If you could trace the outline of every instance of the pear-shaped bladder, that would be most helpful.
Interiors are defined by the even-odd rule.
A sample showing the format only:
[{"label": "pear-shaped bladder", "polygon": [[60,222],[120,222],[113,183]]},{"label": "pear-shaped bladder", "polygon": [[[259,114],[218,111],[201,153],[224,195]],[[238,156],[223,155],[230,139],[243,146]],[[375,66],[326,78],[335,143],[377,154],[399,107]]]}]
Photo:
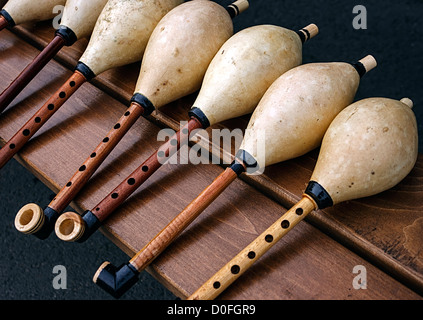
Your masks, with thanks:
[{"label": "pear-shaped bladder", "polygon": [[0,95],[0,112],[2,112],[44,67],[64,46],[72,46],[78,39],[90,37],[96,22],[107,0],[93,0],[89,1],[83,0],[67,0],[64,9],[60,27],[55,33],[54,37],[44,49]]},{"label": "pear-shaped bladder", "polygon": [[301,156],[320,146],[324,134],[334,118],[346,107],[352,103],[359,87],[361,76],[357,69],[363,66],[368,72],[376,66],[376,60],[371,56],[367,56],[356,64],[340,62],[328,63],[312,63],[291,70],[275,81],[263,97],[253,115],[246,131],[244,139],[240,147],[243,153],[247,153],[257,161],[258,169]]},{"label": "pear-shaped bladder", "polygon": [[210,300],[215,298],[246,271],[249,267],[269,250],[278,241],[315,209],[323,209],[344,201],[373,196],[389,189],[400,183],[412,170],[417,160],[418,152],[418,136],[416,118],[411,108],[412,104],[408,98],[400,101],[383,98],[372,98],[363,100],[353,104],[341,112],[331,124],[325,135],[316,167],[308,187],[300,201],[196,291],[188,299]]},{"label": "pear-shaped bladder", "polygon": [[[0,168],[18,152],[25,144],[49,119],[82,84],[92,79],[100,73],[112,68],[135,62],[141,59],[150,36],[160,19],[170,10],[180,4],[183,0],[109,0],[102,11],[97,21],[88,46],[76,68],[73,74],[63,85],[6,144],[0,151]],[[49,207],[44,213],[46,215],[44,231],[40,231],[41,225],[35,224],[40,228],[28,230],[27,226],[18,222],[27,220],[19,218],[23,212],[18,212],[16,228],[23,233],[37,233],[40,238],[45,238],[53,229],[59,213]],[[40,215],[33,215],[32,219],[41,219]],[[81,167],[79,171],[84,173],[85,169]],[[25,212],[30,212],[26,206]],[[40,212],[37,208],[33,212]]]}]

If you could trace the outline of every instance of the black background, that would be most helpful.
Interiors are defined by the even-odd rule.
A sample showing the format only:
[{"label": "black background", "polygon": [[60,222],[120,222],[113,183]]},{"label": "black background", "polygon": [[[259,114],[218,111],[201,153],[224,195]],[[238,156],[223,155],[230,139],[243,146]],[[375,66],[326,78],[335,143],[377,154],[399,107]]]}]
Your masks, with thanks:
[{"label": "black background", "polygon": [[[357,1],[299,0],[294,1],[270,0],[265,1],[251,0],[249,9],[234,20],[235,32],[251,26],[262,24],[272,24],[297,30],[313,22],[319,26],[320,34],[305,45],[303,63],[341,61],[354,62],[369,54],[374,55],[378,62],[378,67],[364,77],[356,97],[357,100],[370,97],[385,97],[397,99],[409,96],[415,103],[414,110],[419,122],[420,152],[423,152],[422,134],[423,128],[423,98],[421,93],[423,72],[422,56],[423,36],[422,28],[423,0],[396,1],[390,0]],[[17,232],[13,225],[15,215],[22,205],[31,202],[47,205],[52,197],[52,192],[24,169],[14,159],[0,171],[0,220],[1,243],[0,274],[0,299],[111,299],[111,297],[93,284],[91,278],[101,263],[107,260],[115,264],[128,261],[128,257],[106,239],[102,234],[98,233],[85,244],[70,244],[61,242],[54,235],[44,241],[40,241],[30,236],[25,236]],[[121,299],[175,299],[175,297],[144,271],[138,284]],[[56,264],[67,267],[67,290],[55,290],[51,284],[55,275],[51,272]],[[355,30],[352,23],[354,18],[353,9],[356,5],[364,5],[367,10],[367,30]],[[215,1],[224,5],[229,4],[233,1]]]}]

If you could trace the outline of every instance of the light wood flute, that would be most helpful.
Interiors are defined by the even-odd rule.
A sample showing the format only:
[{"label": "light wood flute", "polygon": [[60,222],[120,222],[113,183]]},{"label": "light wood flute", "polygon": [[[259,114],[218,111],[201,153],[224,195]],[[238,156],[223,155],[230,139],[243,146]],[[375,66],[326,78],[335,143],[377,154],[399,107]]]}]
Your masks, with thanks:
[{"label": "light wood flute", "polygon": [[[83,83],[92,79],[99,74],[109,69],[128,64],[141,60],[150,37],[155,27],[165,14],[182,2],[182,0],[129,0],[125,1],[115,0],[109,0],[102,11],[96,23],[88,46],[77,65],[74,73],[65,83],[6,144],[0,151],[0,168],[11,159]],[[15,225],[18,230],[27,234],[34,234],[41,239],[46,238],[53,230],[58,214],[53,208],[48,208],[44,211],[35,205],[30,204],[22,208],[15,219]],[[131,125],[133,120],[132,116],[122,120],[113,132],[114,136],[104,140],[102,145],[98,147],[98,152],[110,152],[114,142],[118,141]],[[131,109],[127,111],[136,114],[148,113],[144,108],[140,107],[135,110]],[[79,169],[79,173],[87,172],[91,173],[84,163]],[[74,181],[84,183],[86,178],[77,176]],[[93,153],[90,160],[95,162],[99,158]],[[64,210],[60,206],[56,209]],[[121,41],[115,41],[117,37]]]},{"label": "light wood flute", "polygon": [[0,12],[0,30],[1,30],[7,27],[11,28],[17,25],[30,22],[36,22],[48,20],[52,19],[57,13],[54,12],[54,7],[59,5],[64,6],[67,0],[36,0],[38,1],[30,0],[9,0],[6,2],[1,0],[0,3],[6,3]]},{"label": "light wood flute", "polygon": [[[293,67],[301,63],[301,36],[292,31],[283,28],[272,26],[259,26],[241,32],[231,38],[220,48],[207,69],[201,89],[193,108],[189,114],[191,118],[188,123],[155,152],[94,208],[84,213],[83,217],[73,212],[68,212],[62,215],[58,220],[55,227],[56,234],[61,240],[83,242],[138,188],[174,154],[179,150],[181,143],[186,144],[191,133],[200,128],[205,128],[216,123],[216,118],[209,117],[204,114],[212,115],[211,111],[221,105],[228,106],[219,113],[220,121],[252,112],[261,97],[271,82],[281,74]],[[252,89],[241,99],[237,92],[240,83]],[[250,53],[256,53],[257,46],[266,50],[267,55],[255,56]],[[149,81],[145,81],[143,72],[141,71],[140,87],[145,89]],[[317,28],[313,24],[309,28],[311,38],[317,33]],[[156,103],[163,98],[158,98],[153,94],[155,86],[148,91]],[[266,40],[272,34],[274,41],[269,44]],[[300,32],[305,41],[308,30]],[[226,70],[227,79],[223,79],[221,70]],[[293,56],[286,55],[285,49],[289,50]],[[219,91],[215,89],[222,86],[227,89]],[[198,48],[192,53],[198,56]],[[160,93],[167,94],[165,90],[160,90]],[[250,70],[252,76],[244,70]],[[236,68],[231,62],[235,60]],[[204,95],[212,98],[204,99]],[[246,56],[253,57],[245,60]],[[217,97],[211,93],[218,93]],[[144,74],[149,78],[148,73]],[[153,72],[158,74],[162,72]]]},{"label": "light wood flute", "polygon": [[65,46],[71,46],[79,39],[89,37],[101,12],[107,1],[108,0],[93,0],[89,1],[83,0],[67,0],[63,12],[60,28],[55,32],[55,36],[45,48],[0,95],[0,111],[1,113],[56,54]]},{"label": "light wood flute", "polygon": [[[141,67],[140,78],[141,85],[137,85],[132,102],[130,106],[93,152],[89,156],[44,211],[54,211],[56,218],[60,215],[124,136],[141,115],[148,116],[153,110],[181,97],[189,94],[199,89],[207,67],[215,54],[226,40],[232,35],[233,27],[231,17],[235,17],[238,11],[232,9],[234,5],[246,3],[248,8],[248,1],[237,1],[226,9],[212,1],[198,0],[188,2],[173,9],[163,17],[154,30],[148,42]],[[16,218],[17,230],[38,235],[42,226],[39,222],[43,217],[43,211],[37,204],[29,204],[21,209]],[[77,228],[72,228],[72,220],[67,218],[69,213],[59,220],[65,220],[57,233],[64,240],[73,239],[74,235],[69,229],[76,232]],[[162,88],[154,91],[152,95],[156,104],[153,106],[149,99],[138,92],[152,88]],[[51,220],[48,225],[50,233],[56,221]],[[90,215],[86,215],[80,226],[83,227]],[[149,168],[153,168],[153,163],[148,163]],[[26,226],[37,225],[35,229]],[[32,219],[24,219],[25,214]],[[99,218],[102,212],[96,212]],[[92,219],[86,224],[91,225]]]},{"label": "light wood flute", "polygon": [[410,99],[404,99],[400,101],[382,98],[371,98],[354,103],[339,114],[329,128],[325,136],[317,164],[310,182],[301,201],[292,208],[261,235],[242,251],[192,295],[188,299],[205,300],[215,299],[232,283],[238,278],[262,256],[311,212],[316,209],[324,209],[345,201],[369,197],[390,189],[402,181],[412,170],[417,160],[418,148],[418,139],[416,119],[411,109],[413,104]]}]

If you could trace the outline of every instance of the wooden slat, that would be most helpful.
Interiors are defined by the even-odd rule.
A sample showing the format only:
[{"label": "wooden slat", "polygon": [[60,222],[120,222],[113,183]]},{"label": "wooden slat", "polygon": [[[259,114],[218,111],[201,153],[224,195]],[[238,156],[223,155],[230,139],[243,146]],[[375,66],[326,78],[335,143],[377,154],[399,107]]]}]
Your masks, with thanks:
[{"label": "wooden slat", "polygon": [[[248,273],[221,297],[228,299],[417,299],[422,298],[403,285],[307,223],[302,223],[293,232],[277,245]],[[287,210],[244,182],[238,179],[152,266],[149,270],[179,296],[185,297],[197,288],[240,250]],[[21,152],[20,159],[25,165],[55,191],[65,184],[70,177],[124,111],[125,106],[90,84],[86,84],[78,91]],[[107,223],[104,232],[128,254],[132,255],[163,227],[223,170],[219,166],[211,165],[188,166],[184,165],[164,165]],[[80,212],[90,209],[124,178],[160,144],[156,140],[159,127],[144,119],[140,119],[82,192],[73,205]],[[53,61],[47,67],[0,118],[0,136],[7,140],[71,73]],[[2,52],[0,67],[2,88],[35,56],[36,50],[6,31],[2,34],[0,45]],[[352,288],[353,268],[357,265],[367,266],[370,289],[357,291]],[[23,199],[23,205],[31,199]]]}]

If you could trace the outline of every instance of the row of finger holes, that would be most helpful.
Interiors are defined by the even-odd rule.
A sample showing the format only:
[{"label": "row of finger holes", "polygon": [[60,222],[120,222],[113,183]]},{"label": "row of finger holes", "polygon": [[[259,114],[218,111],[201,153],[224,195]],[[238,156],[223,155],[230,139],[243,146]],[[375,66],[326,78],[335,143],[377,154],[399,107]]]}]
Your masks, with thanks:
[{"label": "row of finger holes", "polygon": [[[30,134],[30,130],[28,129],[24,129],[22,133],[25,136],[29,136]],[[64,98],[66,97],[66,93],[63,91],[62,90],[59,94],[59,97],[63,99]],[[54,104],[49,104],[47,107],[47,109],[51,111],[54,110]],[[40,123],[42,119],[40,117],[36,117],[34,120],[35,123]],[[10,149],[15,149],[16,147],[16,145],[12,143],[9,146]],[[71,81],[70,84],[71,87],[73,87],[77,84],[73,81]]]},{"label": "row of finger holes", "polygon": [[[80,173],[86,170],[86,166],[84,165],[79,168]],[[105,138],[104,138],[102,142],[105,143],[109,142],[110,139],[107,137]],[[96,152],[93,152],[90,156],[90,158],[94,158],[97,156]],[[119,123],[114,126],[114,129],[119,129],[121,125]],[[72,181],[68,182],[66,186],[69,187],[72,185]],[[41,120],[41,119],[37,117],[35,120],[35,122],[40,122]],[[130,112],[128,110],[125,114],[125,116],[129,116],[130,114]],[[74,83],[73,81],[69,84],[73,87],[75,85],[75,81]],[[38,119],[40,120],[37,120]]]},{"label": "row of finger holes", "polygon": [[[231,267],[231,273],[235,275],[239,274],[241,270],[239,266],[235,265]],[[291,223],[287,220],[283,220],[280,226],[284,229],[289,229]],[[270,234],[265,236],[265,241],[268,243],[272,243],[274,239],[274,237]],[[247,255],[247,257],[251,260],[255,259],[256,258],[256,254],[254,251],[250,251]],[[212,284],[215,289],[219,289],[221,285],[222,284],[218,281],[217,281]],[[301,216],[304,212],[302,208],[298,208],[297,210],[296,208],[296,215]]]}]

